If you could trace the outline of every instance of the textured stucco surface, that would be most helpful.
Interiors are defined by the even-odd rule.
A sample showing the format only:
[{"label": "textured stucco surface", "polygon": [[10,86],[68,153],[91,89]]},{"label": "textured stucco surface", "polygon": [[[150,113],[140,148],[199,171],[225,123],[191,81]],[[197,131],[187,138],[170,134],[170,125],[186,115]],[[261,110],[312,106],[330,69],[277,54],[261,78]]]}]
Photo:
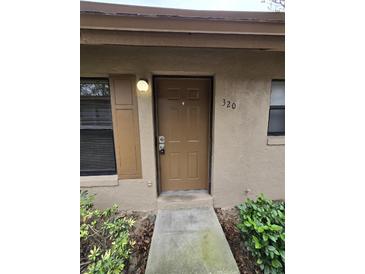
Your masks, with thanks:
[{"label": "textured stucco surface", "polygon": [[[284,52],[270,52],[235,49],[206,49],[104,46],[81,46],[81,77],[106,76],[113,73],[133,73],[139,78],[147,78],[152,84],[152,75],[160,74],[169,75],[205,75],[214,76],[213,136],[212,152],[211,191],[215,207],[226,207],[239,204],[247,197],[253,197],[261,192],[273,199],[284,199],[284,145],[268,145],[267,131],[269,110],[271,79],[284,79]],[[133,180],[120,180],[118,186],[88,188],[97,194],[96,204],[103,207],[116,203],[122,208],[142,210],[156,209],[157,190],[156,183],[156,168],[154,148],[152,94],[151,88],[146,94],[138,93],[139,122],[141,142],[142,169],[143,179]],[[236,103],[237,107],[234,111],[222,106],[223,98]]]}]

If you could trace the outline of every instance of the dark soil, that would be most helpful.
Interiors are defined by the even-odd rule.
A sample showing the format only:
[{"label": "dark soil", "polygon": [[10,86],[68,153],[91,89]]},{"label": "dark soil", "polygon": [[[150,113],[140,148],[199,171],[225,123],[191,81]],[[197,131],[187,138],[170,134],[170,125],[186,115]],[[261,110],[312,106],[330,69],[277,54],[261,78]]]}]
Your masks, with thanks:
[{"label": "dark soil", "polygon": [[132,212],[121,212],[122,216],[131,217],[136,221],[131,232],[130,236],[135,242],[132,253],[129,260],[128,269],[126,273],[140,274],[144,274],[147,262],[149,250],[151,243],[153,232],[155,219],[156,215],[152,213]]},{"label": "dark soil", "polygon": [[235,259],[241,274],[261,274],[262,272],[256,264],[255,259],[251,256],[249,252],[246,248],[242,239],[239,231],[236,225],[239,221],[239,213],[238,209],[234,208],[225,209],[217,208],[215,210],[220,223],[222,227]]}]

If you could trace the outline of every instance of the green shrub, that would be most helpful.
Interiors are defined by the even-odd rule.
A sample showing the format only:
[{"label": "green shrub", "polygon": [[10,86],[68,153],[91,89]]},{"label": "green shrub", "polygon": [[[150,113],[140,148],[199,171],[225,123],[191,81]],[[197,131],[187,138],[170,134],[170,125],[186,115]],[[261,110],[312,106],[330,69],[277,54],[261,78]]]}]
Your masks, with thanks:
[{"label": "green shrub", "polygon": [[115,205],[111,208],[103,210],[94,209],[93,204],[94,196],[89,195],[85,190],[80,195],[80,271],[84,273],[91,274],[120,273],[124,270],[128,261],[134,242],[129,239],[129,231],[134,222],[132,219],[123,218],[118,215],[118,207]]},{"label": "green shrub", "polygon": [[241,222],[237,225],[240,230],[246,246],[255,258],[258,265],[265,274],[270,273],[274,274],[279,273],[284,273],[285,265],[285,203],[281,201],[275,202],[267,199],[266,200],[262,194],[254,201],[249,199],[243,204],[239,206]]}]

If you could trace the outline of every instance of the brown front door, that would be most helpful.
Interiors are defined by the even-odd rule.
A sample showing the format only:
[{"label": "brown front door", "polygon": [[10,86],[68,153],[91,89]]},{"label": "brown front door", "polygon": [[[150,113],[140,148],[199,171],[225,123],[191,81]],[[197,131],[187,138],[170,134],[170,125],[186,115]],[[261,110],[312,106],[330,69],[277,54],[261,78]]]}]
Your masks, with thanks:
[{"label": "brown front door", "polygon": [[158,130],[157,149],[159,156],[159,169],[161,191],[177,190],[208,189],[208,166],[209,136],[209,108],[211,85],[211,79],[207,78],[181,78],[155,77],[155,84],[157,99]]}]

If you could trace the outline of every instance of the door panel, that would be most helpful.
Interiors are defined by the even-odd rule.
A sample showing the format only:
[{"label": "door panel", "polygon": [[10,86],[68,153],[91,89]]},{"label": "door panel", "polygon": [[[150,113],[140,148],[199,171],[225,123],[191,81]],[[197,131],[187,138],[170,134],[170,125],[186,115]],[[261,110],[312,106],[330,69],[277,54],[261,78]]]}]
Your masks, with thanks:
[{"label": "door panel", "polygon": [[175,190],[208,189],[208,183],[209,119],[209,108],[211,85],[211,80],[207,78],[180,78],[158,77],[155,80],[155,86],[157,94],[158,122],[158,136],[165,136],[165,143],[164,154],[159,153],[160,183],[162,191]]}]

